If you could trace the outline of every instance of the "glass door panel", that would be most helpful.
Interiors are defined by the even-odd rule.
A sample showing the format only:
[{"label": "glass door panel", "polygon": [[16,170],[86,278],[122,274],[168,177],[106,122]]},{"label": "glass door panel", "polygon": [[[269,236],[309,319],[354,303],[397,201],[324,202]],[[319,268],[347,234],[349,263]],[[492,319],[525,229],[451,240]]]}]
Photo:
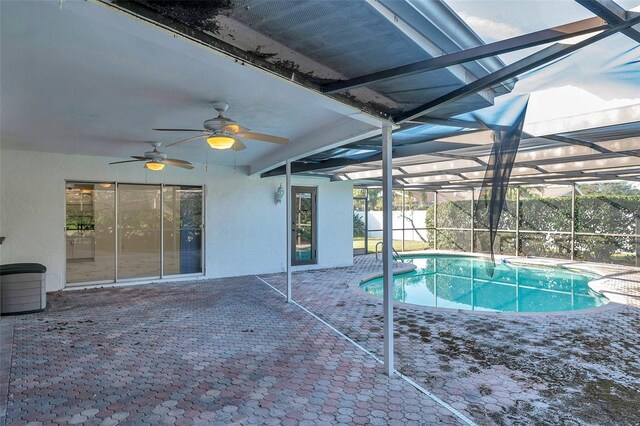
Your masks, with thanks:
[{"label": "glass door panel", "polygon": [[353,202],[353,245],[354,255],[367,254],[368,250],[367,249],[368,242],[367,233],[367,209],[366,207],[367,201],[366,197],[354,197]]},{"label": "glass door panel", "polygon": [[317,263],[316,230],[316,188],[296,187],[292,187],[292,216],[293,220],[292,239],[292,264],[296,265]]},{"label": "glass door panel", "polygon": [[66,217],[65,235],[66,239],[66,279],[68,284],[88,282],[115,281],[115,185],[111,183],[93,183],[67,182],[65,191]]},{"label": "glass door panel", "polygon": [[202,273],[202,216],[203,194],[201,187],[181,186],[164,186],[163,191],[163,275]]},{"label": "glass door panel", "polygon": [[161,222],[161,185],[118,184],[118,279],[141,278],[154,278],[160,276],[161,266],[160,250],[161,244],[160,226]]}]

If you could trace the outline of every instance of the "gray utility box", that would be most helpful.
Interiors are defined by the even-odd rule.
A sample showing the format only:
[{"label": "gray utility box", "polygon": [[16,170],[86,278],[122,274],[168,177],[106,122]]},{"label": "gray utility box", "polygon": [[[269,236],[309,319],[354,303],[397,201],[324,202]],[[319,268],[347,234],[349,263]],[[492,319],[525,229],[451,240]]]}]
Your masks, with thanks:
[{"label": "gray utility box", "polygon": [[43,265],[35,263],[19,263],[15,264],[0,265],[0,314],[7,314],[29,313],[44,310],[46,306],[46,286],[45,281],[46,269]]}]

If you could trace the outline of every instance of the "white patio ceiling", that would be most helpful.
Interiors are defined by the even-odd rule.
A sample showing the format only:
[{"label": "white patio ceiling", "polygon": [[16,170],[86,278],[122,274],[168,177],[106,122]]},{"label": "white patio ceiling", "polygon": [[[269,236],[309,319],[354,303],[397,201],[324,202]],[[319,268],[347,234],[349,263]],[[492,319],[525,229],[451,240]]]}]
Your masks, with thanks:
[{"label": "white patio ceiling", "polygon": [[[203,140],[164,149],[170,156],[198,163],[207,158],[208,163],[247,166],[251,173],[258,173],[283,163],[287,159],[296,159],[380,133],[381,120],[389,116],[362,106],[362,102],[371,102],[389,109],[408,108],[423,102],[406,91],[407,81],[390,97],[370,88],[354,89],[358,105],[351,106],[295,82],[297,75],[286,78],[242,61],[232,54],[206,45],[190,28],[179,31],[160,22],[121,8],[122,2],[41,0],[36,2],[5,1],[1,3],[1,106],[0,138],[2,148],[126,158],[150,149],[144,141],[156,141],[168,144],[193,134],[156,132],[153,128],[201,128],[203,121],[215,115],[211,103],[221,99],[231,105],[226,115],[254,132],[267,133],[290,138],[291,144],[283,146],[246,140],[247,149],[237,154],[230,151],[208,151]],[[390,66],[389,57],[376,57],[377,63],[348,57],[350,41],[336,37],[333,52],[309,51],[309,44],[293,40],[285,10],[257,0],[248,0],[230,16],[217,16],[225,31],[217,36],[223,43],[234,42],[234,48],[259,50],[260,45],[275,49],[316,73],[316,77],[338,79],[344,76],[331,67],[343,69],[351,65],[360,66],[351,73],[363,72],[367,66]],[[422,18],[411,27],[402,19],[393,19],[388,8],[367,0],[343,4],[355,13],[386,26],[385,39],[394,41],[395,62],[401,63],[442,53],[426,34],[443,42],[450,39],[412,9],[401,13],[413,19]],[[440,71],[429,94],[422,89],[421,96],[436,97],[449,87],[463,84],[472,71],[478,75],[500,67],[500,60],[490,58]],[[491,104],[494,94],[507,93],[508,87],[500,84],[496,89],[485,90],[446,110],[462,112]],[[323,14],[317,11],[327,3],[309,2],[302,16],[317,28],[308,37],[323,41],[334,29],[322,25]],[[365,34],[359,43],[367,45],[380,29],[363,25],[351,30]],[[259,6],[273,14],[270,27],[252,14]],[[467,37],[466,43],[479,43],[471,31],[457,29],[457,37]],[[446,19],[454,26],[461,24],[449,10]],[[384,82],[382,87],[392,93],[394,87]],[[346,56],[342,59],[335,53],[341,49]],[[296,30],[305,35],[304,24]],[[270,32],[272,39],[256,30]]]},{"label": "white patio ceiling", "polygon": [[[1,2],[0,70],[2,74],[0,138],[3,148],[122,157],[139,154],[149,148],[144,141],[172,142],[193,135],[189,133],[162,133],[151,129],[160,127],[201,128],[202,122],[215,115],[210,102],[221,99],[232,105],[226,115],[253,131],[288,137],[292,142],[287,146],[247,141],[248,149],[239,153],[208,150],[203,140],[166,149],[170,156],[198,162],[247,166],[251,174],[268,171],[288,160],[310,159],[338,158],[344,155],[332,149],[348,144],[346,159],[355,151],[373,148],[383,119],[403,123],[396,145],[397,185],[450,184],[458,179],[472,185],[479,171],[470,166],[449,177],[431,175],[472,160],[481,168],[490,146],[487,132],[473,133],[457,127],[453,117],[492,105],[494,98],[512,89],[515,75],[535,68],[533,58],[507,67],[486,51],[508,52],[521,43],[542,43],[546,39],[615,26],[638,15],[599,1],[609,9],[592,11],[606,16],[607,26],[598,17],[486,46],[445,3],[435,2],[427,8],[418,1],[295,2],[295,7],[283,0],[242,0],[223,13],[186,2],[97,0],[85,2],[45,0],[37,2]],[[530,132],[522,145],[525,150],[565,147],[567,154],[580,148],[600,157],[633,157],[636,139],[615,144],[611,140],[638,136],[632,120],[596,123],[605,128],[599,135]],[[374,161],[332,167],[322,172],[302,167],[307,174],[351,179],[375,178],[379,165]],[[546,61],[570,53],[569,45],[555,45],[536,55]],[[443,133],[426,139],[420,130],[443,121]],[[202,29],[214,18],[219,31]],[[638,31],[628,28],[622,31],[632,39]],[[355,17],[357,25],[339,25]],[[523,170],[531,165],[530,161],[519,163]],[[414,166],[409,174],[401,166]]]},{"label": "white patio ceiling", "polygon": [[[214,164],[235,164],[249,166],[259,161],[276,162],[285,152],[287,157],[306,154],[331,145],[378,133],[380,122],[367,114],[251,66],[240,63],[225,55],[97,2],[44,0],[20,2],[1,1],[1,136],[2,148],[125,158],[151,149],[144,141],[159,141],[167,144],[193,134],[165,133],[151,130],[160,127],[201,128],[203,121],[216,115],[211,104],[213,100],[224,100],[231,105],[226,115],[253,131],[287,137],[292,141],[288,147],[245,140],[248,149],[235,155],[230,151],[209,150],[208,162]],[[203,140],[165,149],[170,156],[198,163],[204,162],[206,148]],[[111,167],[137,167],[132,164]]]}]

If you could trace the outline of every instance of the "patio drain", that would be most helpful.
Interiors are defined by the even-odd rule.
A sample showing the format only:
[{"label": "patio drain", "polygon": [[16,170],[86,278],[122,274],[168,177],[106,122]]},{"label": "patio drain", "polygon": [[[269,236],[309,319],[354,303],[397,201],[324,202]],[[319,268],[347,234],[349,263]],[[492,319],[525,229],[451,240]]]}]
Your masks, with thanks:
[{"label": "patio drain", "polygon": [[[442,400],[438,397],[421,386],[410,378],[406,376],[394,369],[394,373],[400,378],[431,399],[441,406],[446,409],[464,423],[470,426],[477,426],[474,422],[447,403]],[[290,302],[329,328],[338,335],[371,357],[378,363],[383,364],[383,361],[373,353],[365,348],[361,345],[309,310],[293,300]],[[286,295],[278,289],[259,276],[255,275],[255,277],[285,298],[286,300]]]}]

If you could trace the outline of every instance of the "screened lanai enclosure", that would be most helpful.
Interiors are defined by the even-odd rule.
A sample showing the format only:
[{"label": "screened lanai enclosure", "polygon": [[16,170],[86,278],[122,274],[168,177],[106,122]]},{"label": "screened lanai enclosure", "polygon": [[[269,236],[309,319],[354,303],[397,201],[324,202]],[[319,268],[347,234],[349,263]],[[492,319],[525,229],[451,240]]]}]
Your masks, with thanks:
[{"label": "screened lanai enclosure", "polygon": [[[503,51],[496,58],[501,68],[470,83],[449,91],[437,98],[395,116],[391,136],[373,136],[291,162],[293,173],[353,182],[354,255],[382,252],[384,225],[384,182],[389,176],[392,189],[392,247],[398,252],[437,250],[574,260],[640,266],[640,61],[640,35],[635,24],[614,34],[609,28],[588,37],[576,35],[586,23],[597,24],[589,18],[552,33],[574,31],[576,37],[563,41],[564,52],[556,56],[553,45],[531,53],[522,47],[536,38],[536,33],[514,37],[512,47],[496,42],[487,45]],[[420,91],[403,83],[408,76],[461,58],[452,54],[335,83],[331,88],[335,91],[383,83],[396,95],[420,97]],[[637,9],[625,11],[612,2],[588,1],[576,3],[606,20],[619,12],[629,20],[640,19]],[[495,39],[490,29],[475,22],[466,23],[488,41]],[[488,90],[494,97],[488,106],[470,102],[471,94],[478,96]],[[262,174],[267,177],[284,173],[284,167]],[[452,3],[453,8],[465,8],[474,7]],[[467,55],[482,54],[471,47]],[[385,158],[385,145],[393,158]]]},{"label": "screened lanai enclosure", "polygon": [[[494,250],[499,255],[545,257],[640,266],[640,185],[625,181],[606,181],[564,185],[545,185],[510,187],[500,220]],[[393,247],[398,253],[433,249],[474,253],[489,253],[489,229],[475,227],[474,213],[480,190],[471,188],[460,190],[398,189],[393,193]],[[365,254],[379,251],[382,238],[382,196],[380,188],[372,187],[354,188],[354,254]]]}]

